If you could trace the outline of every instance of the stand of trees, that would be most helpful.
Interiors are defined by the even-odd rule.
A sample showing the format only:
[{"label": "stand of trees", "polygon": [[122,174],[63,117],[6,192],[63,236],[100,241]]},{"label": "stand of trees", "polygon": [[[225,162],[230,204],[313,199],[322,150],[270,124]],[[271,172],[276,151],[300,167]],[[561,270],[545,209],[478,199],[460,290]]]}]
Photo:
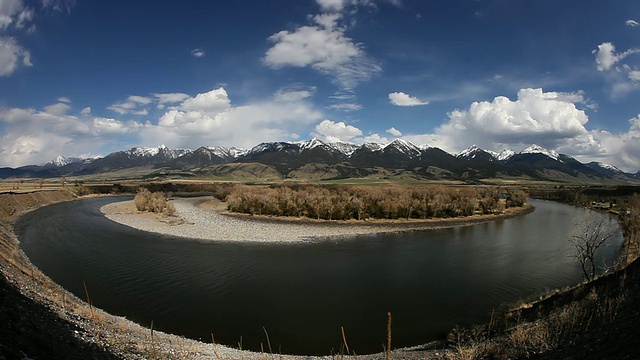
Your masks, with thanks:
[{"label": "stand of trees", "polygon": [[134,203],[138,211],[145,211],[158,213],[162,213],[168,215],[174,215],[176,211],[174,205],[167,200],[171,195],[166,195],[162,192],[151,192],[145,188],[141,188],[137,193],[134,198]]},{"label": "stand of trees", "polygon": [[508,190],[492,187],[451,187],[437,186],[425,187],[403,186],[384,187],[360,186],[319,186],[313,185],[301,186],[277,186],[271,187],[239,186],[233,189],[226,199],[230,211],[249,214],[263,215],[306,217],[325,220],[406,219],[448,218],[478,214],[495,214],[504,212],[506,208],[523,206],[526,200],[526,194],[520,190]]}]

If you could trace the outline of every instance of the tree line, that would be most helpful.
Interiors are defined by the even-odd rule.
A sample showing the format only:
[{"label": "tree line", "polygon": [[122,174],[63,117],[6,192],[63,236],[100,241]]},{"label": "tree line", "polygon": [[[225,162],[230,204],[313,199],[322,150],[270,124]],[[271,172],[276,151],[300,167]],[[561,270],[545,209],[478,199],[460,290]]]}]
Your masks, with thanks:
[{"label": "tree line", "polygon": [[397,186],[385,187],[363,186],[280,185],[267,187],[247,186],[238,186],[232,189],[226,199],[229,211],[257,215],[289,216],[328,220],[405,219],[449,218],[479,214],[502,214],[507,208],[524,206],[527,195],[521,190],[506,189],[493,187]]}]

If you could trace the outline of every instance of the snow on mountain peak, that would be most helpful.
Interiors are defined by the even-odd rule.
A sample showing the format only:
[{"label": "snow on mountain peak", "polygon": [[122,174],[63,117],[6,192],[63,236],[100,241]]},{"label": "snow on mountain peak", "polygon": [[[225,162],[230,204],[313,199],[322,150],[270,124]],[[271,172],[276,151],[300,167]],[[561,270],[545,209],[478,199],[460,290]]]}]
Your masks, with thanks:
[{"label": "snow on mountain peak", "polygon": [[468,148],[457,154],[456,157],[460,158],[463,157],[467,157],[472,156],[473,153],[480,151],[484,151],[474,144]]},{"label": "snow on mountain peak", "polygon": [[61,167],[72,163],[82,161],[83,159],[75,157],[71,157],[57,156],[56,158],[48,162],[48,164],[53,165],[57,167]]},{"label": "snow on mountain peak", "polygon": [[385,149],[388,148],[393,147],[399,151],[413,158],[420,155],[421,151],[416,145],[409,141],[402,139],[396,139],[384,147]]},{"label": "snow on mountain peak", "polygon": [[505,149],[500,152],[496,154],[496,157],[499,161],[503,161],[508,159],[515,155],[516,153],[514,150],[510,149]]},{"label": "snow on mountain peak", "polygon": [[606,163],[596,162],[597,165],[602,168],[605,169],[617,172],[622,172],[620,169],[613,165],[607,164]]},{"label": "snow on mountain peak", "polygon": [[310,150],[316,147],[323,146],[321,147],[325,147],[328,145],[326,144],[320,140],[314,137],[313,139],[307,141],[303,141],[299,143],[301,152],[302,151],[306,150]]},{"label": "snow on mountain peak", "polygon": [[559,155],[556,151],[547,149],[535,144],[534,144],[521,151],[520,154],[536,154],[536,153],[545,155],[557,161],[561,161]]}]

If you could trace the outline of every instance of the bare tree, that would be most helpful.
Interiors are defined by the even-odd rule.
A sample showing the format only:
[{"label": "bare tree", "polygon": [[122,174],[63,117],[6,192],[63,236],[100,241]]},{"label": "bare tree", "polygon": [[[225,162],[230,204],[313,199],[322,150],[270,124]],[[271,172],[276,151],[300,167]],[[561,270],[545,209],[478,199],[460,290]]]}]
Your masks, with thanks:
[{"label": "bare tree", "polygon": [[638,254],[638,246],[640,242],[640,194],[634,193],[629,201],[629,206],[625,213],[623,213],[623,226],[625,233],[625,259],[626,263],[634,259]]},{"label": "bare tree", "polygon": [[617,228],[611,225],[611,219],[605,216],[589,216],[586,220],[577,224],[574,230],[574,233],[569,241],[574,247],[574,252],[572,256],[579,262],[585,279],[589,281],[594,279],[596,275],[596,254],[599,248],[606,244],[611,238],[615,236],[617,232]]}]

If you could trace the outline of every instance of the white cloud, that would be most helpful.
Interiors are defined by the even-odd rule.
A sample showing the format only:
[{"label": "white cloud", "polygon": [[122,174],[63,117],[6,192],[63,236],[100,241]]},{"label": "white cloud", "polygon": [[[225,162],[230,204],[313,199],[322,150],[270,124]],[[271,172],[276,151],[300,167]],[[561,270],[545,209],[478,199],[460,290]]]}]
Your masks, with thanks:
[{"label": "white cloud", "polygon": [[576,103],[585,102],[583,92],[568,93],[545,92],[541,89],[521,89],[513,101],[503,96],[498,96],[492,101],[473,102],[467,110],[456,109],[448,114],[448,120],[431,134],[410,134],[403,137],[417,144],[428,144],[452,153],[458,152],[473,144],[489,150],[501,150],[506,147],[516,148],[534,143],[553,149],[562,144],[568,139],[589,134],[585,126],[589,119],[584,111],[577,108]]},{"label": "white cloud", "polygon": [[66,112],[72,108],[67,104],[65,103],[60,102],[62,103],[59,103],[47,106],[44,108],[45,112],[50,114],[57,115],[64,115]]},{"label": "white cloud", "polygon": [[[313,17],[314,25],[303,26],[291,31],[284,30],[270,36],[268,40],[274,44],[265,54],[262,60],[264,64],[273,69],[280,69],[286,67],[309,67],[322,74],[333,78],[333,82],[343,89],[348,91],[353,89],[360,83],[368,80],[373,76],[381,71],[381,67],[365,53],[363,46],[355,42],[345,34],[346,29],[338,26],[337,22],[342,16],[338,14],[322,14]],[[346,2],[338,1],[318,2],[323,10],[341,11]]]},{"label": "white cloud", "polygon": [[558,148],[558,151],[571,154],[579,160],[585,162],[594,161],[598,161],[614,165],[622,170],[634,173],[640,170],[640,114],[638,116],[629,120],[629,130],[625,132],[614,134],[604,130],[594,130],[583,136],[578,137],[574,139],[567,139],[566,143]]},{"label": "white cloud", "polygon": [[280,101],[299,101],[313,96],[313,92],[308,90],[278,90],[274,95],[275,100]]},{"label": "white cloud", "polygon": [[87,115],[91,114],[91,109],[90,107],[86,107],[82,109],[80,113],[83,115]]},{"label": "white cloud", "polygon": [[388,96],[391,103],[397,106],[415,106],[426,105],[430,103],[425,100],[421,100],[415,97],[409,95],[403,92],[391,92]]},{"label": "white cloud", "polygon": [[286,140],[295,138],[297,133],[311,123],[320,119],[322,114],[303,99],[284,101],[266,101],[240,106],[233,106],[225,89],[221,87],[186,99],[177,107],[168,111],[155,123],[148,123],[140,131],[140,138],[143,146],[152,146],[161,142],[170,147],[194,148],[203,145],[216,145],[250,147],[263,141]]},{"label": "white cloud", "polygon": [[182,93],[156,93],[152,95],[155,97],[159,104],[169,104],[178,103],[183,101],[190,97],[188,94]]},{"label": "white cloud", "polygon": [[132,130],[124,125],[121,121],[114,119],[110,118],[96,117],[93,121],[93,127],[95,132],[99,134],[123,134]]},{"label": "white cloud", "polygon": [[330,109],[345,111],[349,112],[352,111],[357,111],[362,109],[364,107],[360,104],[356,103],[337,103],[339,104],[334,104],[329,106]]},{"label": "white cloud", "polygon": [[180,106],[183,109],[189,111],[221,112],[227,110],[231,104],[226,91],[224,88],[220,87],[220,88],[212,90],[208,92],[199,94],[195,97],[184,100]]},{"label": "white cloud", "polygon": [[387,138],[379,135],[380,134],[375,133],[367,136],[356,139],[356,142],[361,143],[371,143],[386,144],[390,142],[391,141]]},{"label": "white cloud", "polygon": [[191,55],[197,58],[200,58],[205,56],[205,51],[201,49],[197,48],[191,51]]},{"label": "white cloud", "polygon": [[322,11],[334,12],[338,12],[342,10],[345,6],[347,2],[346,0],[316,0],[317,3]]},{"label": "white cloud", "polygon": [[30,52],[26,50],[21,46],[18,43],[13,37],[0,37],[0,76],[8,76],[14,73],[20,65],[20,63],[25,66],[32,66],[30,59]]},{"label": "white cloud", "polygon": [[640,71],[634,70],[635,71],[630,71],[628,74],[628,78],[633,81],[636,82],[640,82]]},{"label": "white cloud", "polygon": [[148,114],[148,110],[144,108],[142,109],[138,109],[139,106],[144,106],[150,104],[153,100],[152,98],[144,96],[132,95],[127,98],[127,101],[115,104],[107,108],[121,115],[128,114],[136,115],[140,115],[144,116]]},{"label": "white cloud", "polygon": [[0,4],[0,30],[7,29],[18,20],[23,12],[25,11],[22,0],[3,0]]},{"label": "white cloud", "polygon": [[67,104],[61,102],[44,107],[40,112],[34,109],[12,108],[0,112],[0,120],[3,130],[3,135],[0,141],[0,166],[18,166],[30,164],[42,164],[59,155],[72,156],[85,153],[92,153],[108,142],[114,140],[112,136],[131,131],[136,128],[135,123],[123,124],[114,119],[89,119],[68,114],[71,107]]},{"label": "white cloud", "polygon": [[640,25],[640,22],[639,24],[636,20],[630,19],[625,22],[626,25],[631,27],[635,27]]},{"label": "white cloud", "polygon": [[615,46],[610,42],[606,42],[599,45],[596,51],[595,49],[592,53],[596,55],[596,59],[597,69],[600,71],[607,71],[611,69],[614,65],[630,55],[640,52],[640,49],[633,48],[626,51],[622,53],[615,53]]},{"label": "white cloud", "polygon": [[386,132],[392,135],[397,137],[402,136],[402,132],[401,132],[393,127],[392,127],[388,129],[387,128]]},{"label": "white cloud", "polygon": [[69,98],[65,97],[59,97],[57,101],[65,103],[70,103],[72,102]]},{"label": "white cloud", "polygon": [[348,142],[353,140],[353,139],[362,135],[362,131],[354,126],[345,124],[344,122],[336,122],[326,119],[316,125],[315,130],[311,135],[322,140],[330,142]]}]

